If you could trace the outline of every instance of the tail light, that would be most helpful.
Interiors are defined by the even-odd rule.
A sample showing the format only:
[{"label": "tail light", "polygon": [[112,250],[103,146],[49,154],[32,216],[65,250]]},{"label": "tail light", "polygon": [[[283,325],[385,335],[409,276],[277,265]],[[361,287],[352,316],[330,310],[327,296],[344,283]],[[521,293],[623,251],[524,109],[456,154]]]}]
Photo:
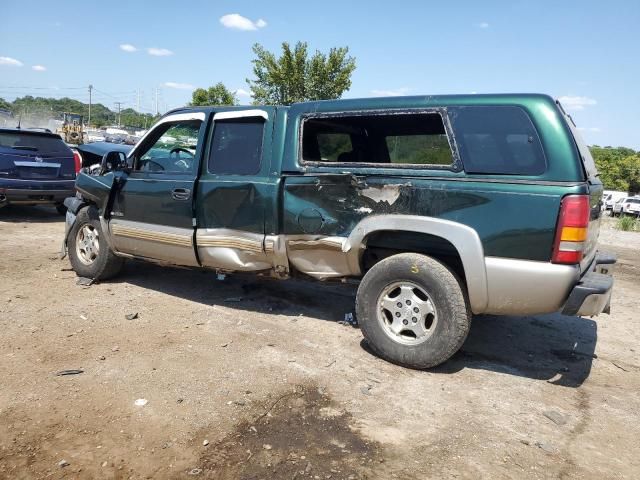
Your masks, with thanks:
[{"label": "tail light", "polygon": [[589,197],[586,195],[570,195],[562,199],[557,227],[552,258],[552,263],[567,264],[579,264],[583,257],[583,253],[588,234],[588,230],[590,215],[590,210]]},{"label": "tail light", "polygon": [[78,151],[74,150],[73,149],[73,153],[75,168],[75,173],[77,174],[80,170],[82,167],[82,158]]}]

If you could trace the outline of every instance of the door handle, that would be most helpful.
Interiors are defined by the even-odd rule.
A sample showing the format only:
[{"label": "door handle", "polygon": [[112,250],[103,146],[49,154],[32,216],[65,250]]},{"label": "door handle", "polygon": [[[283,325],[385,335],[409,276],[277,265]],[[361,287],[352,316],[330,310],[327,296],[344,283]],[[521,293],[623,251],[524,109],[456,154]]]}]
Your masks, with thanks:
[{"label": "door handle", "polygon": [[173,190],[172,189],[171,195],[173,199],[178,200],[189,200],[191,195],[191,191],[188,189],[181,188],[177,188]]}]

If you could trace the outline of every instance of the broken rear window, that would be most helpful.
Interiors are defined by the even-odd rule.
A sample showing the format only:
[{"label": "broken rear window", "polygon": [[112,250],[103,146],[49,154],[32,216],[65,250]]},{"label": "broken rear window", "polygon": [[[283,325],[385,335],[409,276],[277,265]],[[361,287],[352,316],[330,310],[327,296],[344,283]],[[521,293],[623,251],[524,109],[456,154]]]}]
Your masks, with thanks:
[{"label": "broken rear window", "polygon": [[403,165],[418,165],[449,166],[453,165],[453,156],[442,118],[439,113],[406,113],[376,113],[361,115],[340,116],[330,115],[306,119],[303,124],[302,133],[302,146],[303,160],[307,162],[320,162],[344,164],[380,164],[380,166]]}]

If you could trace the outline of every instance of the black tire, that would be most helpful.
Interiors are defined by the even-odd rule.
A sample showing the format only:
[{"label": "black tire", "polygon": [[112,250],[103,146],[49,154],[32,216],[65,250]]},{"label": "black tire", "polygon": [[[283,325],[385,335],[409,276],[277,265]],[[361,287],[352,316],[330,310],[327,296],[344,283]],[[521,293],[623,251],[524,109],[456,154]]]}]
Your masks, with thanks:
[{"label": "black tire", "polygon": [[55,207],[58,213],[61,215],[65,216],[67,211],[67,207],[62,203],[58,203],[60,204],[56,204]]},{"label": "black tire", "polygon": [[[124,259],[115,255],[110,248],[104,236],[97,211],[95,207],[85,207],[79,211],[75,222],[69,234],[68,241],[68,253],[71,265],[77,276],[89,278],[99,281],[108,279],[117,275],[120,271],[124,263]],[[98,232],[93,238],[97,238],[97,242],[99,246],[96,253],[94,247],[91,251],[95,254],[93,260],[89,258],[89,255],[85,254],[83,259],[83,253],[78,249],[79,233],[86,225],[91,232]]]},{"label": "black tire", "polygon": [[[364,336],[373,351],[382,358],[403,366],[421,369],[434,367],[448,360],[463,344],[469,331],[472,316],[461,284],[454,273],[436,259],[420,254],[404,253],[389,257],[376,264],[367,272],[359,286],[356,299],[356,314]],[[422,322],[424,316],[426,323],[419,330],[429,330],[423,337],[412,340],[413,331],[408,330],[399,334],[392,332],[388,322],[396,315],[400,318],[413,315],[412,310],[403,309],[406,313],[386,311],[380,305],[381,295],[390,289],[394,289],[394,285],[414,285],[419,288],[408,291],[426,294],[434,310],[434,314],[419,313],[418,325]],[[415,318],[406,318],[406,322],[412,322]],[[428,328],[429,317],[432,323]]]}]

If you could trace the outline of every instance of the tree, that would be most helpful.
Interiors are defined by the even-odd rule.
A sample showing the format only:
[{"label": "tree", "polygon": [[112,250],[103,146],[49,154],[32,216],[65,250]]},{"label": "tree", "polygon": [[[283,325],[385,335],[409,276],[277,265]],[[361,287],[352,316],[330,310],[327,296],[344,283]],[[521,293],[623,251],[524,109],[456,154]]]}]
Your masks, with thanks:
[{"label": "tree", "polygon": [[288,42],[283,42],[282,47],[282,55],[278,58],[259,44],[253,45],[253,51],[256,57],[252,62],[255,80],[246,79],[252,91],[254,103],[259,104],[272,104],[289,105],[296,102],[314,100],[337,99],[351,87],[351,76],[356,67],[355,58],[348,56],[348,47],[332,48],[327,55],[317,50],[309,59],[307,42],[298,42],[292,50]]},{"label": "tree", "polygon": [[601,147],[594,144],[590,149],[605,188],[609,189],[622,191],[637,190],[640,183],[640,155],[632,149],[623,147],[614,148],[610,147]]},{"label": "tree", "polygon": [[192,96],[191,106],[207,106],[211,105],[215,106],[222,105],[238,105],[238,100],[234,92],[230,91],[221,81],[215,85],[207,89],[199,88],[193,91]]}]

